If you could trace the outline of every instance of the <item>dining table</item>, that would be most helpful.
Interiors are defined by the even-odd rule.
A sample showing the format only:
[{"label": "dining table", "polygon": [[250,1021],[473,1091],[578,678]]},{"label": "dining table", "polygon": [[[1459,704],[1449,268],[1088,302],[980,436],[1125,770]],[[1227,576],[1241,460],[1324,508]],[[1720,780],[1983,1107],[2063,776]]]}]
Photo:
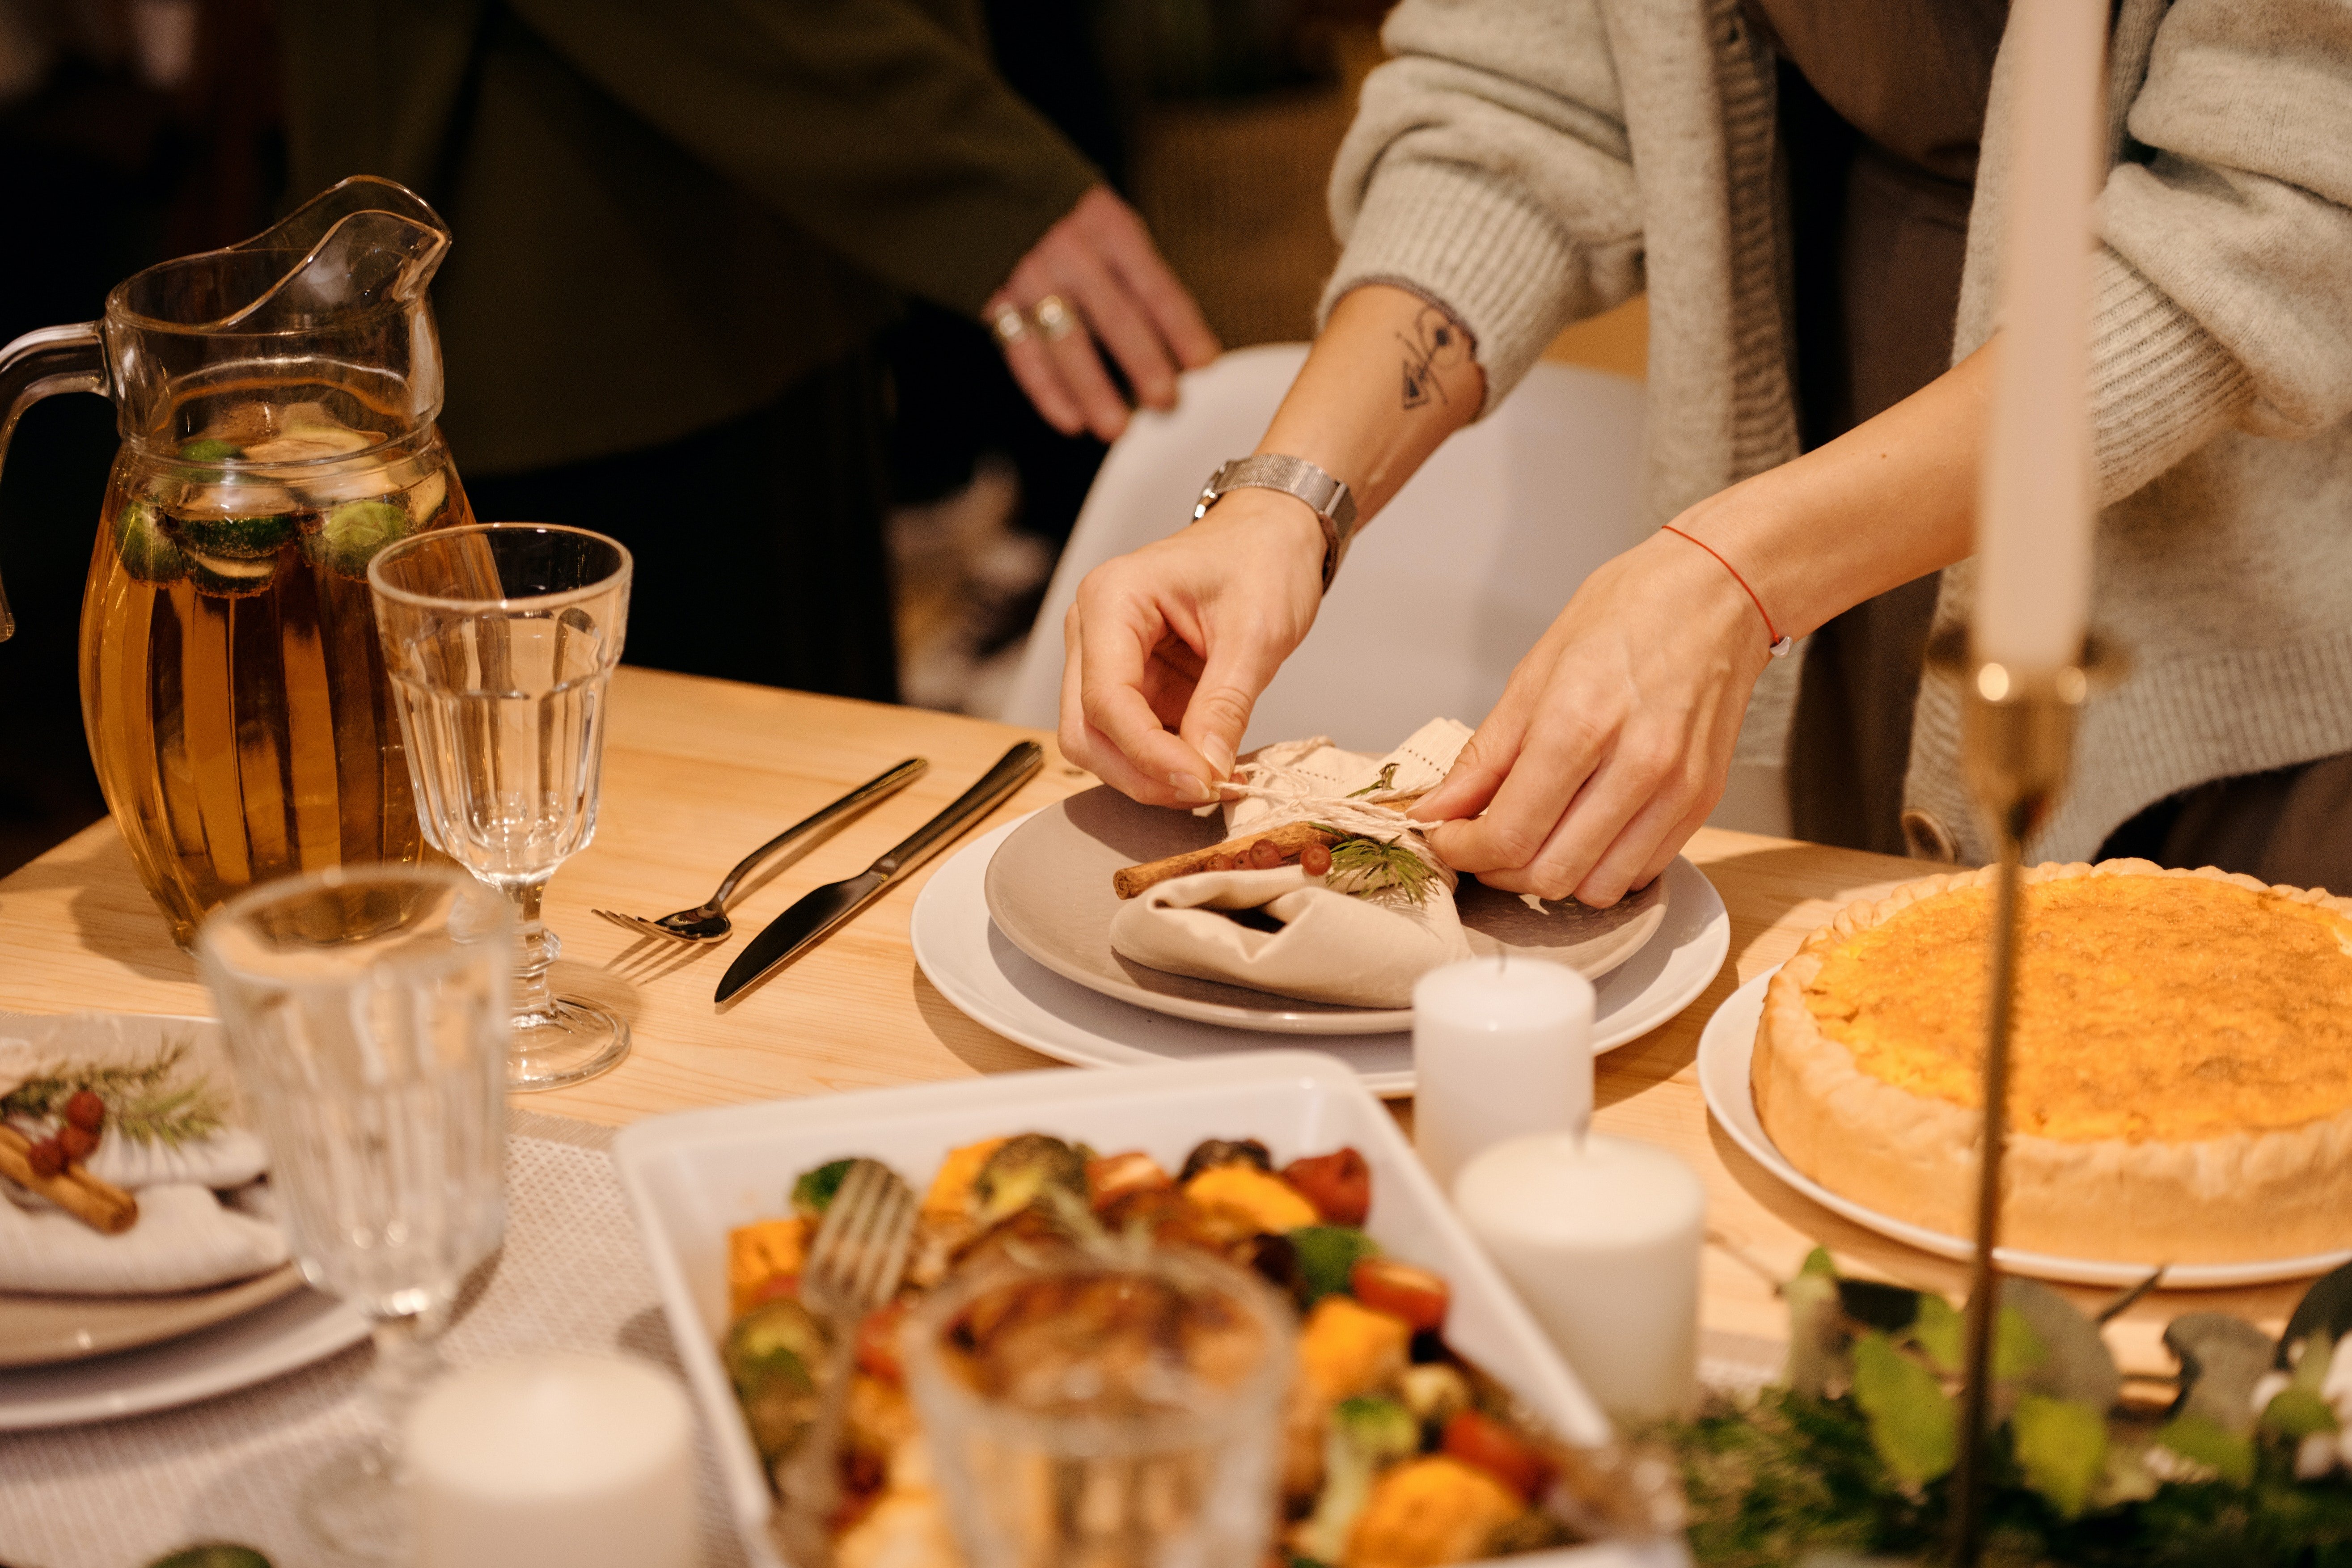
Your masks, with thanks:
[{"label": "dining table", "polygon": [[[600,809],[593,845],[562,864],[547,889],[544,916],[563,947],[551,976],[558,993],[593,995],[627,1018],[635,1044],[616,1070],[576,1086],[516,1097],[528,1111],[609,1127],[688,1108],[864,1090],[988,1074],[1068,1068],[967,1018],[920,973],[909,941],[909,916],[921,883],[955,848],[952,845],[814,949],[723,1007],[713,1003],[715,984],[750,933],[812,889],[856,873],[962,791],[1013,742],[1033,738],[1047,750],[1044,769],[962,841],[1096,783],[1058,753],[1051,735],[969,717],[624,667],[612,683]],[[1803,938],[1851,901],[1937,869],[1920,861],[1705,826],[1684,848],[1719,892],[1730,917],[1729,956],[1703,994],[1675,1018],[1596,1059],[1596,1126],[1670,1149],[1701,1175],[1709,1201],[1700,1306],[1705,1364],[1753,1382],[1770,1377],[1787,1337],[1778,1289],[1816,1246],[1827,1247],[1842,1272],[1964,1296],[1967,1268],[1853,1224],[1781,1183],[1710,1121],[1695,1069],[1702,1026],[1736,987],[1788,959]],[[92,1008],[168,1014],[212,1012],[191,956],[174,946],[112,823],[101,819],[0,880],[0,1009],[52,1015]],[[648,916],[698,905],[743,850],[908,756],[930,759],[919,779],[737,895],[733,941],[692,947],[633,933],[593,915],[599,907]],[[2277,1332],[2307,1281],[2250,1288],[2147,1293],[2108,1327],[2126,1375],[2164,1377],[2175,1367],[2158,1335],[2171,1317],[2191,1310],[2230,1311]],[[2110,1289],[2061,1287],[2085,1309],[2111,1300]],[[1266,1046],[1312,1047],[1312,1038],[1265,1036]],[[1410,1100],[1391,1105],[1409,1129]]]}]

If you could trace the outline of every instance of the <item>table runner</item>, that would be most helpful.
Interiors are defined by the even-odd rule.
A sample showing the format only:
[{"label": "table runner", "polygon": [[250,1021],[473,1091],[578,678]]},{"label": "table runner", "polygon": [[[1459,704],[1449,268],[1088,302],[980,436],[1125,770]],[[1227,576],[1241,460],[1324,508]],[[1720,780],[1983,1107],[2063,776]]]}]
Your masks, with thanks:
[{"label": "table runner", "polygon": [[[302,1481],[331,1451],[363,1432],[364,1384],[372,1356],[365,1344],[261,1385],[179,1409],[87,1426],[0,1435],[0,1559],[15,1568],[135,1568],[176,1547],[206,1539],[245,1542],[288,1568],[311,1561],[293,1504]],[[608,1152],[611,1130],[562,1119],[510,1111],[508,1156],[509,1216],[506,1242],[491,1273],[443,1342],[448,1362],[462,1368],[543,1348],[630,1355],[679,1376],[673,1344]],[[715,1568],[735,1568],[746,1562],[724,1506],[708,1433],[698,1432],[701,1562]]]}]

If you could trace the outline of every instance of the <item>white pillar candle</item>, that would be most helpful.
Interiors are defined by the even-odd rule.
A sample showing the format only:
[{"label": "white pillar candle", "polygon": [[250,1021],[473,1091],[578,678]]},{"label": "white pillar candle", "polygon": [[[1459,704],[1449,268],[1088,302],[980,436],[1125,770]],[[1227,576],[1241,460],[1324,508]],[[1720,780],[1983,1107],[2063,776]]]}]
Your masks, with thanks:
[{"label": "white pillar candle", "polygon": [[1487,1145],[1530,1133],[1580,1131],[1589,1124],[1594,1102],[1591,1039],[1596,996],[1591,983],[1571,970],[1544,961],[1480,958],[1444,966],[1422,976],[1413,992],[1414,1127],[1420,1157],[1444,1189],[1469,1158]]},{"label": "white pillar candle", "polygon": [[1604,1410],[1636,1424],[1688,1412],[1696,1404],[1698,1277],[1705,1210],[1704,1188],[1690,1169],[1663,1149],[1629,1140],[1594,1133],[1524,1138],[1488,1149],[1465,1166],[1454,1184],[1454,1203],[1463,1218]]},{"label": "white pillar candle", "polygon": [[697,1557],[691,1415],[672,1378],[631,1360],[549,1352],[450,1374],[428,1388],[406,1418],[403,1458],[416,1516],[417,1564],[428,1568],[692,1568]]},{"label": "white pillar candle", "polygon": [[2018,110],[2009,137],[2008,207],[2000,257],[2000,341],[1981,481],[1972,647],[1978,657],[2025,671],[2045,671],[2078,662],[2088,619],[2094,511],[2087,408],[2090,211],[2103,161],[2102,82],[2107,7],[2104,0],[2021,0],[2006,48],[2016,50]]}]

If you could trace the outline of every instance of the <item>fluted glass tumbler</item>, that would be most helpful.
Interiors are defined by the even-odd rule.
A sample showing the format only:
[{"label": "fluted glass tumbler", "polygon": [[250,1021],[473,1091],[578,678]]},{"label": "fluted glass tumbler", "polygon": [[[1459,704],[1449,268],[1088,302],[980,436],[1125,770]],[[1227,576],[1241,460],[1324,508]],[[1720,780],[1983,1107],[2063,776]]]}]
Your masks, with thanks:
[{"label": "fluted glass tumbler", "polygon": [[632,568],[630,553],[620,543],[589,531],[537,523],[494,523],[443,530],[402,541],[378,553],[368,567],[381,638],[426,840],[514,903],[519,941],[508,1083],[518,1090],[574,1084],[615,1067],[630,1047],[626,1020],[590,1000],[553,995],[547,974],[562,946],[540,918],[544,887],[561,862],[592,842],[596,826],[607,685],[622,654]]},{"label": "fluted glass tumbler", "polygon": [[494,892],[447,868],[359,866],[264,884],[232,900],[200,929],[197,956],[226,1029],[241,1090],[270,1152],[271,1183],[294,1256],[311,1285],[348,1301],[370,1319],[376,1346],[377,1429],[357,1447],[331,1457],[303,1489],[301,1509],[319,1546],[351,1562],[405,1562],[406,1516],[396,1485],[394,1435],[406,1406],[439,1365],[436,1342],[467,1274],[497,1247],[504,1232],[504,1058],[513,937],[511,912]]}]

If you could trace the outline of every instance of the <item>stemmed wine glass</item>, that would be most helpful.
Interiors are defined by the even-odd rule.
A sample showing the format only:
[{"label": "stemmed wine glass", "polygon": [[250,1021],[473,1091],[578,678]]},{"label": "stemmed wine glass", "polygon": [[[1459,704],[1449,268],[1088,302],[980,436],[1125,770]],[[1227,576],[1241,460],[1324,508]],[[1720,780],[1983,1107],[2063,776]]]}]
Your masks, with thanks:
[{"label": "stemmed wine glass", "polygon": [[540,918],[543,889],[560,863],[591,843],[596,826],[607,681],[623,651],[632,558],[619,542],[585,530],[538,523],[491,523],[430,531],[383,549],[369,565],[377,621],[425,836],[433,846],[513,901],[519,931],[508,1087],[532,1090],[574,1083],[612,1068],[629,1050],[629,1026],[615,1013],[587,1000],[552,995],[546,974],[562,946]]},{"label": "stemmed wine glass", "polygon": [[293,1252],[309,1283],[345,1300],[369,1318],[374,1337],[377,1431],[357,1448],[331,1458],[304,1487],[300,1511],[321,1544],[357,1562],[405,1563],[408,1518],[396,1485],[394,1436],[407,1406],[439,1365],[436,1342],[467,1274],[497,1247],[504,1232],[504,1057],[513,931],[510,911],[490,890],[447,868],[364,864],[261,885],[232,900],[202,927],[196,951],[226,1026],[239,1087],[269,1151],[272,1182]]}]

